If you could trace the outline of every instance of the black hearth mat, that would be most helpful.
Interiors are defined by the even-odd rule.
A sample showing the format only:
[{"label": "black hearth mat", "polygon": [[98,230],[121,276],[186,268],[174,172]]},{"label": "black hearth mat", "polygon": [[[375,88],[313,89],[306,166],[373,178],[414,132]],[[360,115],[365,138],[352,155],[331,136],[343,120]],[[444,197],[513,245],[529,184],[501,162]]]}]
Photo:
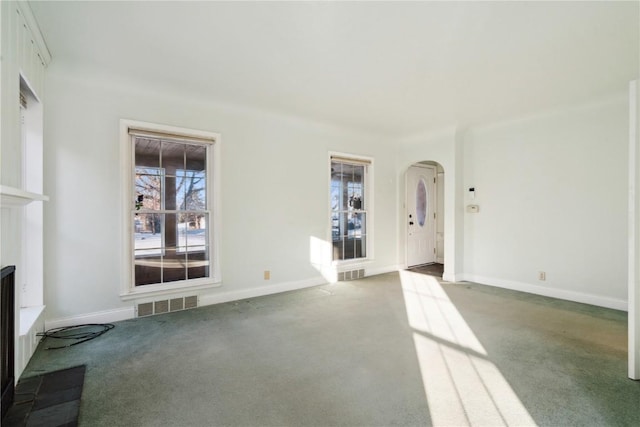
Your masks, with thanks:
[{"label": "black hearth mat", "polygon": [[77,426],[81,396],[84,381],[85,367],[84,365],[19,380],[15,389],[14,402],[2,421],[2,427],[58,427],[62,426],[67,427]]}]

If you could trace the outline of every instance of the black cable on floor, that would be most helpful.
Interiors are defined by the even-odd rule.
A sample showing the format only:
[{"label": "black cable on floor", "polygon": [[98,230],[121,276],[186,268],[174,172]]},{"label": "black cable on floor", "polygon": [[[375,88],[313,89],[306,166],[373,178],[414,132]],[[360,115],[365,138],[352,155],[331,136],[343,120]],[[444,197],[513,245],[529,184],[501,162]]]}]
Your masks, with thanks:
[{"label": "black cable on floor", "polygon": [[52,349],[58,349],[70,347],[93,339],[116,327],[112,324],[83,324],[73,326],[54,328],[46,331],[42,333],[38,333],[37,336],[42,336],[42,342],[49,338],[55,339],[76,340],[72,343],[67,345],[46,348],[47,350]]}]

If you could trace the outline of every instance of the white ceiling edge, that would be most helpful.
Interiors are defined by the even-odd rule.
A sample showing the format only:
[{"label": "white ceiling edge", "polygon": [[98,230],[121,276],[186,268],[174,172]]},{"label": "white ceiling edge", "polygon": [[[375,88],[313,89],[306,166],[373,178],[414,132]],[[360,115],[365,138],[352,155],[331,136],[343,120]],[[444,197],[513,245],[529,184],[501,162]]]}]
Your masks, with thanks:
[{"label": "white ceiling edge", "polygon": [[[638,27],[628,15],[640,3],[473,3],[357,4],[353,3],[261,4],[198,4],[183,8],[177,3],[156,8],[153,3],[69,3],[47,2],[34,4],[55,59],[72,67],[91,67],[105,79],[132,81],[131,86],[152,85],[156,91],[186,95],[210,105],[290,117],[393,138],[405,138],[435,129],[509,120],[564,106],[587,103],[616,92],[638,73],[638,64],[630,65],[638,54]],[[192,22],[208,22],[192,12],[229,18],[194,30]],[[327,55],[320,60],[315,55],[319,52]],[[451,21],[438,23],[440,16]],[[383,18],[378,25],[371,19]],[[369,46],[366,40],[381,44]]]}]

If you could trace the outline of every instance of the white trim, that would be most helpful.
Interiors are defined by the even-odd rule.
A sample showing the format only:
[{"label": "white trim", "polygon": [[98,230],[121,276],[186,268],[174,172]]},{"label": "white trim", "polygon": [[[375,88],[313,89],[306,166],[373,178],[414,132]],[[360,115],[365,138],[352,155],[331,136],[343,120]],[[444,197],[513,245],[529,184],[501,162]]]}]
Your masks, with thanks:
[{"label": "white trim", "polygon": [[[344,265],[355,262],[370,262],[374,260],[374,193],[374,158],[369,156],[357,155],[341,152],[329,151],[327,168],[328,174],[328,183],[327,187],[328,193],[328,210],[327,219],[328,217],[327,241],[331,243],[332,247],[330,260],[331,266],[337,269]],[[331,164],[334,159],[341,162],[347,163],[350,158],[355,164],[365,166],[365,190],[366,196],[365,200],[366,226],[366,257],[345,260],[333,260],[333,247],[332,224],[331,217],[332,213],[331,206]]]},{"label": "white trim", "polygon": [[33,37],[45,67],[50,63],[52,58],[44,38],[42,34],[28,2],[26,1],[17,1],[16,4],[19,11],[30,31],[31,36]]},{"label": "white trim", "polygon": [[[407,270],[408,268],[409,245],[408,202],[409,198],[408,177],[409,172],[413,167],[433,170],[434,176],[437,180],[438,171],[437,173],[437,166],[431,164],[415,163],[407,168],[404,173],[404,185],[405,189],[404,194],[405,199],[403,204],[404,208],[404,214],[403,219],[405,227],[404,228],[404,237],[405,245],[404,256],[405,254],[404,265]],[[437,248],[437,221],[435,217],[433,219],[433,245],[434,253]],[[433,183],[432,187],[434,203],[435,207],[434,212],[437,211],[438,202],[436,183]],[[442,258],[442,263],[444,263],[444,258]],[[436,261],[437,263],[437,256],[435,256]],[[416,265],[410,266],[415,267]]]},{"label": "white trim", "polygon": [[45,309],[44,305],[39,306],[25,307],[21,307],[19,311],[20,318],[19,331],[19,336],[26,336],[36,323],[41,316]]},{"label": "white trim", "polygon": [[[446,282],[450,282],[453,283],[457,282],[462,281],[461,277],[463,276],[460,274],[452,274],[445,271],[446,272],[443,272],[442,280]],[[446,269],[446,264],[445,267]]]},{"label": "white trim", "polygon": [[44,306],[20,308],[20,329],[19,334],[16,338],[17,345],[15,357],[15,376],[16,380],[20,377],[37,348],[40,338],[37,334],[44,331]]},{"label": "white trim", "polygon": [[256,287],[253,288],[200,295],[199,300],[200,306],[210,305],[252,298],[308,288],[316,286],[328,284],[327,280],[321,276],[298,281],[283,282],[278,284]]},{"label": "white trim", "polygon": [[88,313],[80,315],[49,320],[45,320],[45,330],[47,330],[61,327],[72,326],[91,323],[108,323],[131,319],[135,317],[135,309],[132,305],[131,307]]},{"label": "white trim", "polygon": [[[120,165],[121,221],[120,226],[123,249],[121,253],[121,270],[123,274],[120,287],[120,298],[125,300],[162,295],[172,293],[185,292],[219,286],[221,282],[219,242],[222,228],[221,217],[221,134],[212,132],[125,119],[120,119]],[[191,138],[199,138],[208,141],[210,155],[207,158],[207,171],[210,182],[207,186],[207,197],[210,216],[209,242],[210,254],[211,276],[190,286],[184,284],[189,282],[182,281],[159,285],[147,285],[140,287],[134,286],[134,269],[132,264],[133,238],[130,219],[131,205],[134,199],[132,191],[133,186],[131,169],[133,152],[131,142],[130,128],[141,131],[158,132]]]},{"label": "white trim", "polygon": [[35,201],[48,201],[49,197],[44,195],[30,192],[4,185],[0,185],[0,207],[21,207]]},{"label": "white trim", "polygon": [[[239,290],[202,294],[198,295],[198,305],[199,307],[276,294],[291,291],[299,290],[329,284],[325,278],[321,276],[296,281],[284,282],[267,286],[262,286]],[[135,318],[135,306],[83,314],[79,315],[49,320],[45,320],[45,330],[56,328],[91,323],[111,323]],[[391,265],[389,266],[366,270],[366,277],[398,271],[401,269],[399,265]],[[149,297],[149,294],[137,296],[141,299]],[[188,295],[189,291],[183,292],[173,292]]]},{"label": "white trim", "polygon": [[361,156],[345,155],[340,155],[333,153],[335,154],[331,154],[331,160],[342,163],[359,166],[364,166],[372,164],[372,160]]},{"label": "white trim", "polygon": [[640,129],[639,93],[638,80],[633,80],[629,86],[629,140],[628,215],[628,378],[640,380],[640,265],[638,258],[640,251],[640,231],[639,227],[640,207],[640,197],[638,193],[638,187],[640,179],[638,148],[640,142],[638,133]]},{"label": "white trim", "polygon": [[[170,282],[165,284],[137,286],[130,292],[120,294],[120,298],[124,301],[135,300],[143,298],[153,298],[168,295],[182,294],[197,291],[215,288],[222,286],[222,283],[211,283],[211,281],[208,277],[205,282],[191,284],[187,284],[191,282],[189,281]],[[193,279],[194,281],[199,279]]]},{"label": "white trim", "polygon": [[124,127],[128,134],[130,128],[140,131],[146,131],[154,133],[158,132],[178,136],[184,136],[188,138],[197,138],[208,141],[210,143],[219,142],[221,136],[219,133],[180,127],[133,120],[125,119],[120,119],[121,129]]},{"label": "white trim", "polygon": [[[234,301],[301,289],[327,284],[327,281],[321,276],[300,281],[285,282],[275,285],[259,287],[235,291],[229,291],[221,293],[215,293],[199,295],[199,300],[198,307],[202,306]],[[90,313],[55,319],[45,320],[45,330],[61,327],[71,326],[90,323],[109,323],[131,319],[135,318],[135,306]],[[139,295],[139,299],[149,297],[149,295]]]},{"label": "white trim", "polygon": [[394,272],[396,272],[400,271],[404,269],[401,265],[397,264],[393,265],[382,267],[371,269],[366,269],[365,267],[365,277],[377,276],[378,275]]},{"label": "white trim", "polygon": [[[329,282],[322,276],[296,281],[284,282],[267,286],[263,286],[240,290],[200,295],[199,300],[199,306],[211,305],[216,304],[275,294],[329,284]],[[394,272],[401,270],[400,265],[392,265],[373,269],[367,269],[363,266],[365,270],[365,277],[374,276]]]},{"label": "white trim", "polygon": [[627,301],[618,299],[579,292],[546,287],[522,282],[508,280],[468,274],[462,274],[458,281],[466,281],[496,287],[518,291],[549,297],[597,306],[624,311],[627,311]]}]

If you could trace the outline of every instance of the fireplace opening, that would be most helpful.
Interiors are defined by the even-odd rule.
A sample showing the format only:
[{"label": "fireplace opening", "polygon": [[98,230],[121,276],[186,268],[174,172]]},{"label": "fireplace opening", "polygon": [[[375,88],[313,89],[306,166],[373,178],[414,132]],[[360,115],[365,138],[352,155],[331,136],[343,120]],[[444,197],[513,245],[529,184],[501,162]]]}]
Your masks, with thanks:
[{"label": "fireplace opening", "polygon": [[2,389],[1,402],[1,418],[5,415],[13,402],[14,395],[15,369],[14,351],[15,345],[15,266],[2,267],[1,274],[0,320],[1,338],[0,346],[1,352],[1,385]]}]

